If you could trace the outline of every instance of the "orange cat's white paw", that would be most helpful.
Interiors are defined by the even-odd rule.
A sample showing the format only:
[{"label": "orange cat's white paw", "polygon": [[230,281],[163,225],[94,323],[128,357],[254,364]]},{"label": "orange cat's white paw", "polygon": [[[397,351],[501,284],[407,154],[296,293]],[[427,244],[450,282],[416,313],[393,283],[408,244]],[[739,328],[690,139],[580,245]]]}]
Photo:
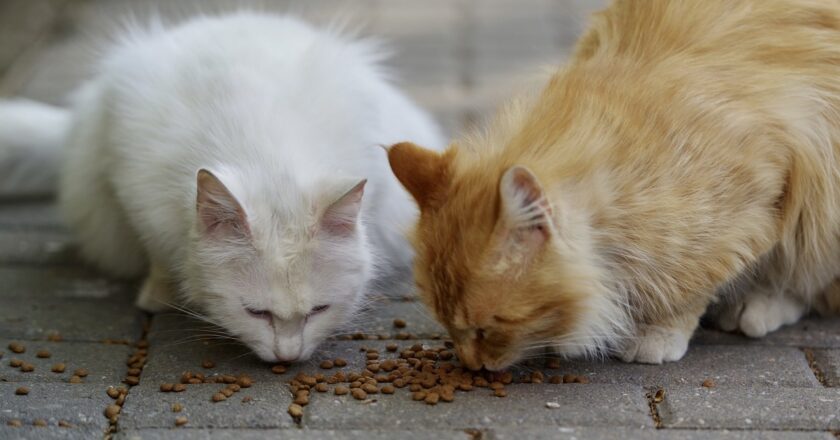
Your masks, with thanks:
[{"label": "orange cat's white paw", "polygon": [[797,322],[806,311],[805,306],[794,299],[784,295],[769,296],[763,295],[752,295],[746,299],[745,306],[739,322],[739,327],[744,334],[750,337],[761,337],[785,325]]},{"label": "orange cat's white paw", "polygon": [[683,330],[649,325],[641,325],[638,329],[635,337],[626,343],[620,355],[621,360],[625,362],[633,362],[653,364],[660,364],[664,362],[676,361],[682,358],[687,350],[690,335]]}]

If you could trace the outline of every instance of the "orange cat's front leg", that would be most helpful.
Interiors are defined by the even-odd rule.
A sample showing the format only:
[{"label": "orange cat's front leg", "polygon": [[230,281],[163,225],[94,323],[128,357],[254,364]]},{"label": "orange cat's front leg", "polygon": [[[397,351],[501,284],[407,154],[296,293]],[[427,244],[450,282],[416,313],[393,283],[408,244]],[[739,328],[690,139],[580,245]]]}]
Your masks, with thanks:
[{"label": "orange cat's front leg", "polygon": [[621,345],[618,356],[623,362],[633,362],[655,364],[680,360],[686,353],[689,341],[705,308],[701,307],[684,314],[664,320],[660,323],[652,324],[638,324],[634,335],[625,339]]}]

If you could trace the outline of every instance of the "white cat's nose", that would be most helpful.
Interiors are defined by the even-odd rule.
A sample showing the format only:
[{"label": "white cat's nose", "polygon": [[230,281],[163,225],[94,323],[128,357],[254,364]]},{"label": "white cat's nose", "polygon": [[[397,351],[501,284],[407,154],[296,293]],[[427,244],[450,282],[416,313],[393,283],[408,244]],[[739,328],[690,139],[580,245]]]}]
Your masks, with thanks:
[{"label": "white cat's nose", "polygon": [[300,359],[303,344],[290,342],[279,342],[273,351],[278,362],[294,362]]},{"label": "white cat's nose", "polygon": [[299,355],[292,358],[279,354],[276,350],[275,352],[276,360],[274,361],[279,362],[295,362],[299,359]]}]

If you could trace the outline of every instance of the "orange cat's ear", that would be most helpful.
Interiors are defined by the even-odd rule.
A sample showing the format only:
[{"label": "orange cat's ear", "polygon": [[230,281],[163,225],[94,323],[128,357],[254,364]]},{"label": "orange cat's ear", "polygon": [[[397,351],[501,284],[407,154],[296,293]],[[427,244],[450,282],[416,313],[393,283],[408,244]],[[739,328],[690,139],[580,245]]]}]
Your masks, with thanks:
[{"label": "orange cat's ear", "polygon": [[388,159],[393,172],[396,177],[417,202],[422,211],[433,206],[434,201],[439,199],[446,186],[447,160],[444,156],[436,152],[420,147],[408,142],[395,144],[388,149]]},{"label": "orange cat's ear", "polygon": [[500,191],[502,206],[501,220],[508,236],[517,241],[518,249],[523,245],[530,247],[537,247],[543,244],[549,237],[552,231],[551,216],[552,209],[536,176],[527,167],[516,165],[507,170],[503,175],[500,184]]}]

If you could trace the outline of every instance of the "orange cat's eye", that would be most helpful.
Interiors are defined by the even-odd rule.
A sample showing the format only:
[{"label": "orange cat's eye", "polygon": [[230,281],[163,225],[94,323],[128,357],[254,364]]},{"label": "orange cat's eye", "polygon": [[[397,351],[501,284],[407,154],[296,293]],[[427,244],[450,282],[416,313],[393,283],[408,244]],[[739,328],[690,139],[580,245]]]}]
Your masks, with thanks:
[{"label": "orange cat's eye", "polygon": [[475,337],[476,341],[480,341],[484,339],[485,339],[486,335],[485,329],[479,328],[476,330],[476,335]]}]

